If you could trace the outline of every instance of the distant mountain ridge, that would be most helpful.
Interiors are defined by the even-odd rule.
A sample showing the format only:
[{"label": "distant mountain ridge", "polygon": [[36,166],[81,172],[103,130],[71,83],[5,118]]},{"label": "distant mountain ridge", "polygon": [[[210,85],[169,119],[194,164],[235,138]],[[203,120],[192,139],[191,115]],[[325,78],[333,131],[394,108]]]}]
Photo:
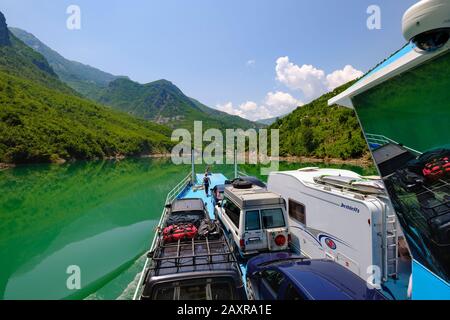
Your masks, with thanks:
[{"label": "distant mountain ridge", "polygon": [[256,128],[260,126],[245,119],[212,109],[202,104],[196,100],[188,97],[176,86],[171,82],[167,80],[160,80],[145,84],[141,84],[124,78],[112,81],[107,88],[103,90],[98,99],[101,103],[112,106],[120,110],[139,117],[172,127],[180,127],[192,129],[194,121],[203,121],[204,128],[217,128],[221,129],[234,128]]},{"label": "distant mountain ridge", "polygon": [[11,32],[33,49],[45,56],[60,79],[82,95],[93,100],[125,112],[131,115],[139,117],[174,128],[179,127],[192,129],[194,121],[203,121],[204,128],[217,128],[221,129],[232,128],[240,128],[244,129],[264,127],[264,125],[222,112],[208,107],[198,101],[187,96],[177,87],[168,80],[159,80],[145,84],[141,84],[122,76],[116,76],[84,64],[66,59],[43,43],[33,35],[23,30],[16,28],[10,28]]},{"label": "distant mountain ridge", "polygon": [[44,56],[48,62],[60,79],[82,95],[89,98],[94,99],[98,96],[100,90],[108,86],[109,83],[119,77],[90,66],[74,61],[68,60],[42,42],[32,34],[18,28],[12,27],[8,29],[18,38],[27,45]]},{"label": "distant mountain ridge", "polygon": [[289,114],[287,114],[279,116],[270,118],[269,118],[257,120],[256,122],[264,125],[268,125],[268,126],[272,124],[278,120],[288,115]]},{"label": "distant mountain ridge", "polygon": [[99,159],[111,157],[169,152],[173,144],[170,140],[171,130],[166,127],[128,115],[83,98],[80,94],[61,81],[43,56],[30,48],[8,31],[4,17],[0,13],[0,37],[2,41],[0,50],[0,163],[58,162],[76,159]]},{"label": "distant mountain ridge", "polygon": [[10,44],[9,34],[8,29],[4,15],[0,12],[0,45],[4,46]]}]

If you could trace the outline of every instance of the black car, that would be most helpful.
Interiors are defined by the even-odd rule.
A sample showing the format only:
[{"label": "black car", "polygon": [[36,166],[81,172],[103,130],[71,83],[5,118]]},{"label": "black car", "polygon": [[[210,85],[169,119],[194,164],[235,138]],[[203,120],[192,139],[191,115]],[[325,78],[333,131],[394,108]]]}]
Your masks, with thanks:
[{"label": "black car", "polygon": [[[147,270],[144,283],[144,289],[141,296],[141,300],[246,300],[246,295],[240,267],[222,230],[213,236],[197,237],[184,241],[166,244],[160,239],[155,251],[148,254],[152,261],[150,266]],[[217,223],[216,228],[220,228]]]},{"label": "black car", "polygon": [[200,199],[196,198],[187,198],[185,199],[178,199],[174,200],[171,204],[165,205],[168,209],[168,214],[165,226],[176,224],[185,223],[192,223],[198,228],[203,220],[209,220],[209,215],[206,207],[204,202]]},{"label": "black car", "polygon": [[241,300],[246,298],[241,269],[226,237],[218,222],[212,221],[209,217],[207,210],[201,199],[177,199],[171,204],[167,206],[168,211],[166,220],[164,224],[164,230],[160,230],[155,250],[147,254],[151,261],[144,279],[144,288],[141,296],[141,300]]}]

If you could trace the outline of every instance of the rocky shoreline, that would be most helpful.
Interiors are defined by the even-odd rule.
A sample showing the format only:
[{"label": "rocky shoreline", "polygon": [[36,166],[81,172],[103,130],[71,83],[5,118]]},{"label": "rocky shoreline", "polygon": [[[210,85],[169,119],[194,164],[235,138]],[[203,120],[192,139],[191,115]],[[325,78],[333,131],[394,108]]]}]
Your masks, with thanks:
[{"label": "rocky shoreline", "polygon": [[[345,164],[358,166],[367,167],[373,166],[373,162],[369,154],[368,154],[358,159],[349,159],[345,160],[337,158],[320,158],[300,156],[285,156],[279,157],[279,161],[283,161],[295,163],[317,163],[340,164]],[[172,157],[170,153],[159,153],[155,154],[142,155],[135,158],[168,158]],[[115,160],[119,161],[128,158],[133,158],[123,155],[115,155],[117,156],[106,157],[102,160]],[[17,164],[11,163],[0,163],[0,170],[4,170],[13,168],[17,166]],[[51,163],[60,165],[69,162],[78,161],[76,160],[71,160],[57,159]]]},{"label": "rocky shoreline", "polygon": [[296,162],[300,163],[305,162],[315,162],[319,163],[338,164],[346,164],[367,167],[374,165],[372,158],[368,154],[363,157],[358,159],[348,159],[344,160],[339,158],[317,158],[313,157],[295,156],[291,156],[279,157],[280,161],[292,162]]}]

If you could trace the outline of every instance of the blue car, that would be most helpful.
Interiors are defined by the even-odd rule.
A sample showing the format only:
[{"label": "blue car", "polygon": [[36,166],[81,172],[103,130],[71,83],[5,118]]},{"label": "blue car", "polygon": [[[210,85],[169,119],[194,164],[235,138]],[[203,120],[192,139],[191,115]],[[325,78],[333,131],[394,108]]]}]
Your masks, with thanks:
[{"label": "blue car", "polygon": [[263,254],[253,258],[248,261],[246,281],[248,298],[251,300],[387,300],[378,290],[368,287],[366,282],[356,275],[342,266],[330,260],[313,260],[307,259],[301,256],[286,252],[274,253]]}]

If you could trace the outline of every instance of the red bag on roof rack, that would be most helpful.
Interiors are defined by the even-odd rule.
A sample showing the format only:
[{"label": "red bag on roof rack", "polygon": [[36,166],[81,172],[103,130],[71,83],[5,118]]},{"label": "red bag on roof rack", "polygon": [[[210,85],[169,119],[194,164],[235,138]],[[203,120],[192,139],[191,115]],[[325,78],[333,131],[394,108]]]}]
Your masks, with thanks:
[{"label": "red bag on roof rack", "polygon": [[194,238],[197,234],[198,231],[194,224],[174,224],[164,228],[163,233],[163,238],[164,242],[176,242],[179,240],[186,240]]},{"label": "red bag on roof rack", "polygon": [[442,157],[444,158],[434,159],[430,162],[427,163],[423,169],[423,174],[425,178],[432,180],[437,180],[443,177],[448,174],[450,174],[450,164],[449,157]]}]

